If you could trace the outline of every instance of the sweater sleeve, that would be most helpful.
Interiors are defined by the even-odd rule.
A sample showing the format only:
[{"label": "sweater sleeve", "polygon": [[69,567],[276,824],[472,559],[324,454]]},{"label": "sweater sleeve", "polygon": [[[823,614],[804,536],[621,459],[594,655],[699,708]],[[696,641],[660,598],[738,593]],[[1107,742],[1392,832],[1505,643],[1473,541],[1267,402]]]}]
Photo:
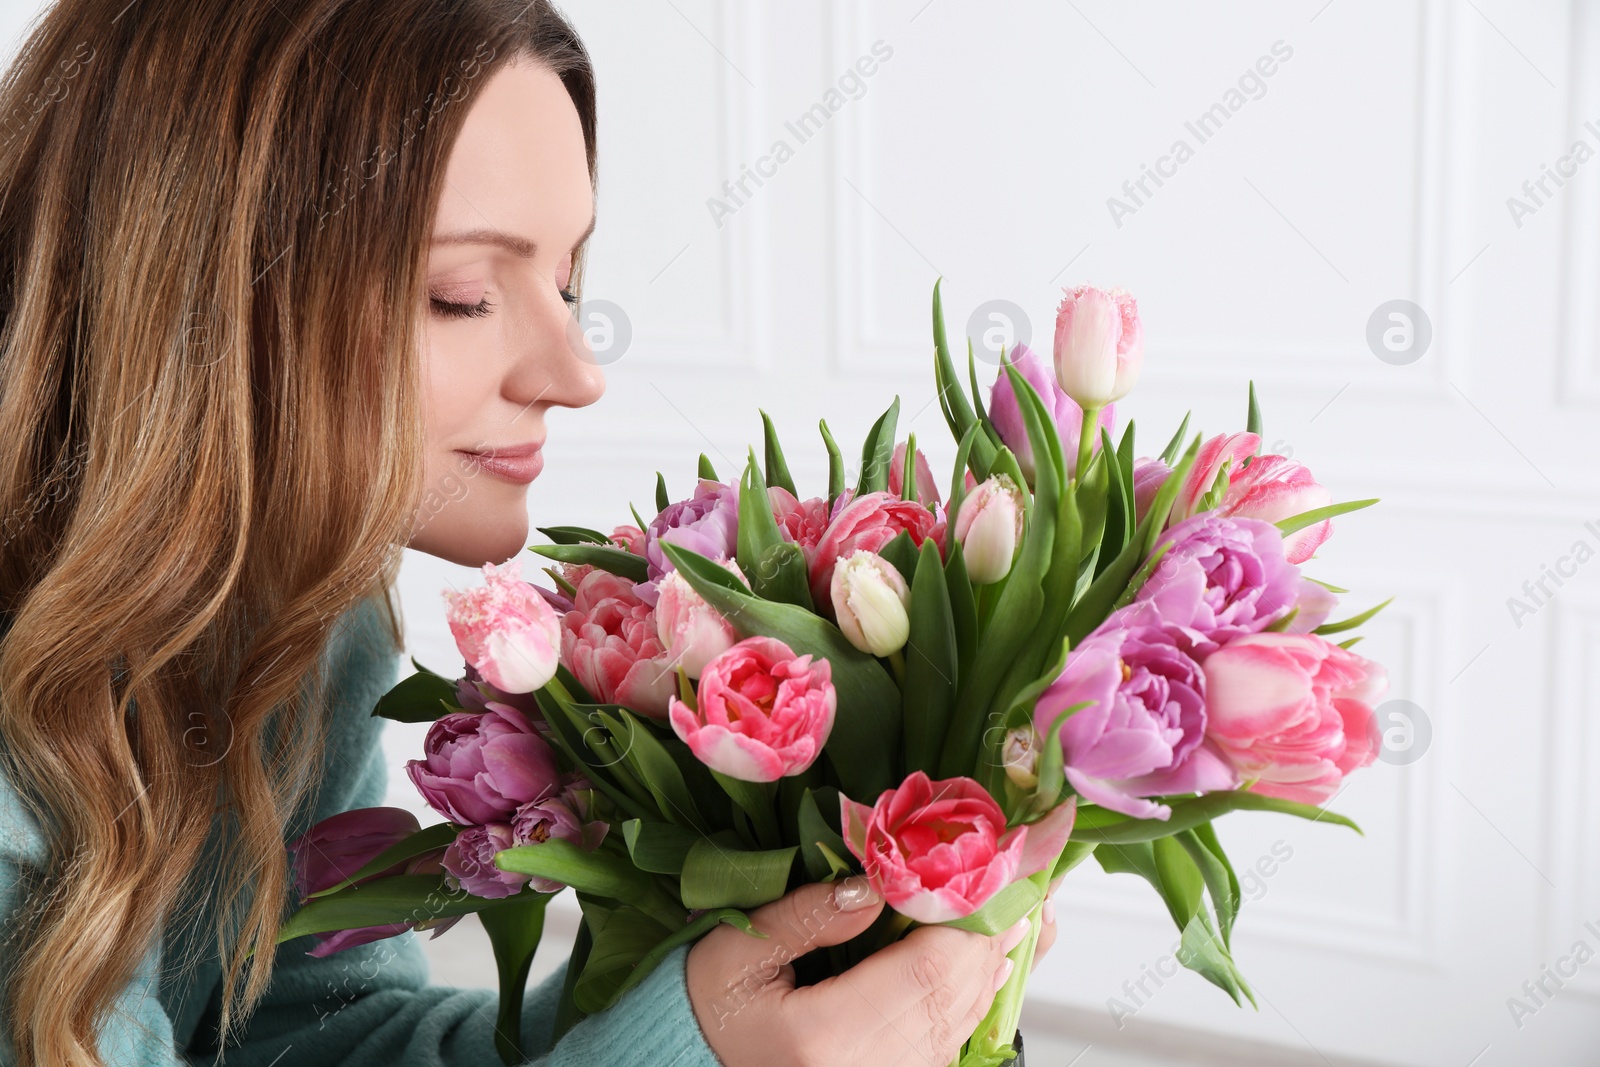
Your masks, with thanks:
[{"label": "sweater sleeve", "polygon": [[[224,1061],[228,1067],[495,1067],[501,1062],[493,1042],[499,995],[491,988],[459,988],[431,985],[418,933],[408,932],[318,958],[307,954],[316,942],[309,935],[278,945],[270,989],[252,1015],[238,1046],[231,1037]],[[675,951],[611,1009],[578,1022],[552,1049],[550,1039],[565,967],[525,993],[522,1039],[532,1067],[574,1067],[603,1064],[619,1067],[722,1067],[704,1038],[689,1001],[685,981],[686,946]],[[346,655],[331,664],[334,702],[326,773],[311,820],[316,821],[345,810],[384,804],[388,773],[380,738],[384,721],[369,714],[377,699],[397,681],[398,660],[382,651],[372,615],[357,616]],[[490,964],[485,978],[495,982]]]},{"label": "sweater sleeve", "polygon": [[[98,1036],[98,1050],[105,1064],[132,1067],[176,1067],[187,1063],[175,1050],[172,1026],[158,995],[159,948],[155,944],[142,959],[132,980],[120,991]],[[0,929],[5,933],[0,945],[0,969],[8,974],[15,961],[13,949],[16,916],[31,885],[39,884],[47,855],[46,844],[36,822],[7,778],[0,774]],[[0,1024],[0,1064],[9,1065],[17,1062],[16,1048],[9,1021]]]}]

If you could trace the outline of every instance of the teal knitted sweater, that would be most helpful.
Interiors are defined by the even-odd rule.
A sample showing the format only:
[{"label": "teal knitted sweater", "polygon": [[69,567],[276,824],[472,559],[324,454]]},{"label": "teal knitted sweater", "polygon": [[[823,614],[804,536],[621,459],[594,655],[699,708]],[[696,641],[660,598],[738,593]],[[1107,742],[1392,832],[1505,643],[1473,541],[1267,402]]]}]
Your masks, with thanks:
[{"label": "teal knitted sweater", "polygon": [[[239,1067],[499,1067],[492,1034],[498,996],[489,988],[460,989],[430,984],[425,956],[413,931],[318,959],[307,954],[316,942],[308,935],[277,946],[271,986],[242,1033],[235,1032],[222,1056],[215,1046],[221,967],[213,945],[195,940],[214,927],[209,911],[197,923],[155,937],[134,978],[121,992],[98,1044],[105,1063],[119,1067],[166,1067],[223,1062]],[[539,1067],[573,1067],[580,1064],[718,1067],[687,1001],[684,970],[687,948],[679,948],[610,1010],[579,1022],[552,1049],[549,1035],[566,966],[526,993],[522,1039]],[[332,714],[321,787],[286,829],[286,841],[317,821],[344,810],[383,804],[387,775],[379,739],[383,720],[369,715],[377,699],[398,680],[399,657],[389,649],[379,601],[369,598],[338,622],[323,654]],[[44,843],[37,825],[5,778],[0,775],[0,923],[8,923],[19,905],[19,876],[44,858]],[[0,1026],[0,1064],[15,1060],[8,1027]],[[0,946],[0,969],[8,961]]]}]

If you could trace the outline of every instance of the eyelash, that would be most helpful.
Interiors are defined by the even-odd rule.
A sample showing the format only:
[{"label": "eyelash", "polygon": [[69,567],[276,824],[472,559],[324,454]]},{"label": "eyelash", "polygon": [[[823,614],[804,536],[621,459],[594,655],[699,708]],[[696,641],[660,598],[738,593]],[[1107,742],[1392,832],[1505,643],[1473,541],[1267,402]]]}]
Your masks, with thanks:
[{"label": "eyelash", "polygon": [[[444,316],[454,318],[476,318],[488,315],[495,305],[484,299],[475,304],[468,304],[446,301],[436,297],[430,297],[431,304],[435,311]],[[569,289],[561,289],[559,294],[569,306],[578,303],[576,295]]]}]

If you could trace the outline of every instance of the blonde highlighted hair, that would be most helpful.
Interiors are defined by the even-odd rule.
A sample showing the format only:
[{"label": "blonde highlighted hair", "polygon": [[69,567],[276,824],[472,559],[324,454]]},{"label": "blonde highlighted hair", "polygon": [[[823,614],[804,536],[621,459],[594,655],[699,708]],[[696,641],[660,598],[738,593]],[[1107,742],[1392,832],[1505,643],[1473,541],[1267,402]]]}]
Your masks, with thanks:
[{"label": "blonde highlighted hair", "polygon": [[[190,920],[196,900],[214,899],[223,991],[218,1048],[246,1019],[270,980],[273,944],[289,899],[283,824],[313,793],[325,735],[319,661],[331,625],[366,597],[382,596],[396,653],[402,641],[391,585],[423,491],[419,334],[428,238],[450,148],[470,103],[497,67],[518,56],[554,69],[576,103],[594,176],[594,81],[584,46],[547,0],[60,0],[33,29],[0,84],[0,442],[0,609],[11,622],[0,642],[0,766],[37,819],[51,850],[48,874],[15,917],[2,1016],[21,1065],[100,1065],[96,1033],[162,924]],[[201,847],[218,821],[228,827],[230,863],[202,884]]]}]

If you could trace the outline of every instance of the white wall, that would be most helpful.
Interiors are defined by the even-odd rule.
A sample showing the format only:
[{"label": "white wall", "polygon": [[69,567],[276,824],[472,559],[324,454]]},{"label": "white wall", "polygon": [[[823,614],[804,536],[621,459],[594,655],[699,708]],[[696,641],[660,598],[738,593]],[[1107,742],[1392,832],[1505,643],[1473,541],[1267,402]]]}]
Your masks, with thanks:
[{"label": "white wall", "polygon": [[[1061,895],[1062,942],[1038,974],[1028,1027],[1061,1037],[1050,1061],[1095,1066],[1121,1038],[1181,1026],[1279,1048],[1261,1061],[1500,1066],[1593,1064],[1600,1032],[1600,957],[1538,1005],[1522,989],[1581,943],[1600,955],[1600,675],[1600,566],[1570,565],[1576,542],[1600,550],[1600,480],[1592,454],[1600,405],[1600,160],[1600,10],[1588,2],[1314,0],[1194,4],[811,0],[780,5],[726,0],[576,0],[567,6],[599,65],[602,182],[589,295],[624,308],[634,340],[608,368],[609,393],[597,408],[553,417],[546,471],[529,494],[535,521],[609,526],[650,503],[656,468],[682,493],[703,450],[727,473],[759,437],[758,403],[778,422],[797,478],[818,487],[826,467],[814,423],[825,414],[848,452],[894,392],[920,442],[946,470],[953,451],[931,398],[928,295],[941,273],[953,333],[981,302],[1003,297],[1026,309],[1042,348],[1062,284],[1122,284],[1139,295],[1148,337],[1147,371],[1129,407],[1154,452],[1187,408],[1212,433],[1241,424],[1246,380],[1259,384],[1269,444],[1309,464],[1341,499],[1380,495],[1384,505],[1343,521],[1310,573],[1355,590],[1359,607],[1395,595],[1362,650],[1391,667],[1392,696],[1421,708],[1432,739],[1354,776],[1336,804],[1367,832],[1238,814],[1220,826],[1238,868],[1290,851],[1246,904],[1234,950],[1262,1005],[1243,1012],[1187,971],[1135,1000],[1123,988],[1168,953],[1176,935],[1148,886],[1086,868]],[[472,573],[413,555],[403,585],[414,652],[441,671],[460,663],[442,627],[437,590]],[[1416,302],[1431,322],[1432,343],[1411,363],[1384,362],[1367,344],[1368,318],[1396,298]],[[879,41],[893,51],[804,144],[788,127]],[[1279,42],[1292,53],[1204,144],[1187,128]],[[1119,220],[1106,203],[1182,138],[1194,154]],[[792,151],[720,226],[707,204],[782,141]],[[1574,176],[1532,201],[1521,188],[1582,140],[1589,150]],[[394,731],[395,803],[416,803],[399,768],[419,738]],[[1522,590],[1548,567],[1570,572],[1534,602]],[[1140,1008],[1125,1032],[1110,1023],[1109,998]],[[35,5],[0,5],[8,40]],[[1514,1021],[1508,997],[1537,1010]],[[1509,196],[1536,209],[1513,218]]]}]

